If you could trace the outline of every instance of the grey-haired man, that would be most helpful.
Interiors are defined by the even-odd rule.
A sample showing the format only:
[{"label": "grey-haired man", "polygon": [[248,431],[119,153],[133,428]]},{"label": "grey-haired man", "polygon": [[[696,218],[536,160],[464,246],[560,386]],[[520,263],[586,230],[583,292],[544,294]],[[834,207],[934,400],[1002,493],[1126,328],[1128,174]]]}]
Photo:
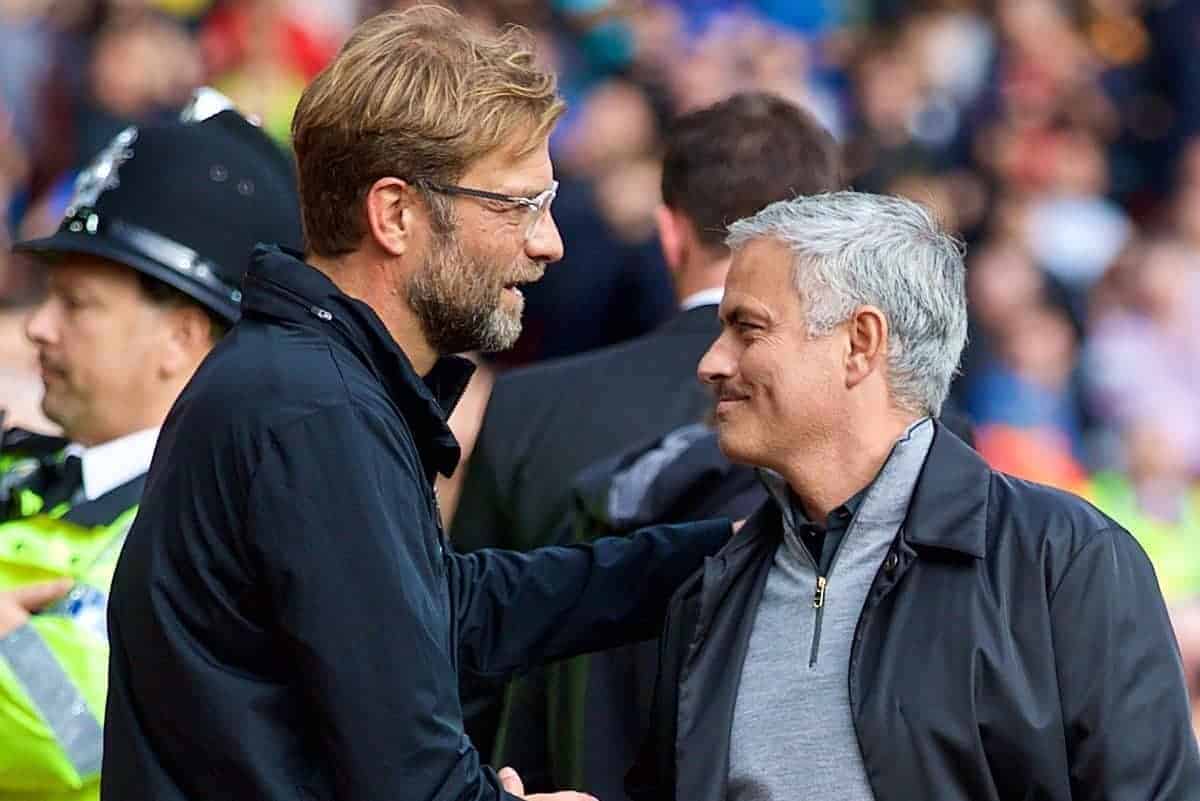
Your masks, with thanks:
[{"label": "grey-haired man", "polygon": [[699,376],[715,390],[720,444],[727,457],[761,467],[772,496],[735,539],[676,595],[667,623],[650,742],[629,782],[633,798],[699,801],[777,801],[799,797],[886,801],[930,800],[1185,801],[1200,793],[1200,768],[1179,655],[1151,564],[1128,532],[1077,497],[996,473],[936,421],[966,337],[962,250],[918,205],[901,199],[845,192],[776,203],[729,228],[734,256],[720,310],[723,332],[700,363]]}]

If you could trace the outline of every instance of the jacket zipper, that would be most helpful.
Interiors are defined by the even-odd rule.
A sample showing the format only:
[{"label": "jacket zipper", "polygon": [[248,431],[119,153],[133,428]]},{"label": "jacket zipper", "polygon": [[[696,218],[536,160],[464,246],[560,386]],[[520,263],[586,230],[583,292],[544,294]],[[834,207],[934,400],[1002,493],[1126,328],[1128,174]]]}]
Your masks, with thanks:
[{"label": "jacket zipper", "polygon": [[[822,622],[828,587],[828,578],[838,561],[842,551],[840,544],[829,565],[827,574],[822,575],[818,564],[802,543],[798,543],[800,549],[813,568],[817,575],[812,604],[815,613],[813,634],[809,664],[810,669],[815,667],[818,660]],[[843,544],[854,525],[853,520],[843,536]]]},{"label": "jacket zipper", "polygon": [[[810,669],[815,667],[818,661],[823,614],[828,586],[828,576],[819,573],[820,569],[816,562],[803,544],[798,542],[798,549],[803,553],[804,557],[812,566],[814,571],[817,575],[812,604],[815,616],[809,663]],[[830,574],[840,555],[841,548],[837,550],[829,567]]]},{"label": "jacket zipper", "polygon": [[[446,533],[441,515],[440,501],[437,491],[436,484],[430,488],[430,494],[437,535],[438,556],[444,558],[448,541],[448,537]],[[444,570],[444,564],[439,564]]]},{"label": "jacket zipper", "polygon": [[826,576],[818,575],[816,582],[816,587],[812,604],[815,611],[814,628],[809,665],[810,668],[816,667],[819,649],[821,628],[823,615],[825,595],[828,583]]}]

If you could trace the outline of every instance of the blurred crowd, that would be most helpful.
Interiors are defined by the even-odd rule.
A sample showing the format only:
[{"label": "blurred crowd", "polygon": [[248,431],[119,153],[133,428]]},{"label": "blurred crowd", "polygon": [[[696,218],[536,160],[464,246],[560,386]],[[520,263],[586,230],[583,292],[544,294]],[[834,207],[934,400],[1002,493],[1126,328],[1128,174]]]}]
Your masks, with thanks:
[{"label": "blurred crowd", "polygon": [[[904,194],[927,203],[967,241],[972,334],[953,400],[974,421],[979,450],[999,468],[1083,494],[1135,532],[1154,556],[1169,601],[1183,603],[1200,594],[1200,220],[1200,3],[1188,0],[466,0],[452,4],[485,26],[515,21],[534,30],[571,106],[551,145],[563,185],[555,209],[568,254],[528,296],[526,330],[516,349],[491,363],[495,370],[599,347],[648,331],[674,312],[674,297],[654,239],[660,133],[672,116],[746,88],[768,89],[812,110],[843,144],[850,182],[856,189]],[[0,386],[13,423],[39,428],[37,374],[19,328],[24,306],[39,293],[39,273],[8,254],[8,240],[49,233],[61,215],[77,170],[122,127],[175,114],[195,86],[208,83],[229,95],[284,146],[293,107],[303,86],[329,59],[356,21],[397,4],[373,0],[0,0]],[[456,416],[467,445],[483,400],[477,395]]]}]

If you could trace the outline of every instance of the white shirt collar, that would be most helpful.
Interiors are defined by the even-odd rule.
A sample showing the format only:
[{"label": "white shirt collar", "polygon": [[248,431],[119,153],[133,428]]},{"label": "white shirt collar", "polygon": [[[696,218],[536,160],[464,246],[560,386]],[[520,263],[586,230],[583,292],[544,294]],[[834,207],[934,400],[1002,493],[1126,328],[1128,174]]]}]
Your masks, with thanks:
[{"label": "white shirt collar", "polygon": [[683,299],[680,304],[681,311],[687,311],[704,306],[713,305],[719,305],[723,297],[724,287],[714,287],[696,292]]},{"label": "white shirt collar", "polygon": [[89,448],[74,444],[68,447],[67,452],[79,456],[81,460],[84,493],[87,500],[92,501],[138,476],[148,472],[160,429],[151,427]]}]

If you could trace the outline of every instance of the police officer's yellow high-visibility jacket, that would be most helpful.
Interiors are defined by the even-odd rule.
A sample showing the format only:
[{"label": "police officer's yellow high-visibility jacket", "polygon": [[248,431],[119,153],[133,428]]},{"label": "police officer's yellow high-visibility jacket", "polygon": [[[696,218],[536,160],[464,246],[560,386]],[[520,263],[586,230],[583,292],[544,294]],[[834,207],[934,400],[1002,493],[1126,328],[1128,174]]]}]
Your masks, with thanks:
[{"label": "police officer's yellow high-visibility jacket", "polygon": [[0,640],[0,801],[93,801],[98,800],[108,656],[106,629],[107,597],[120,546],[135,514],[144,477],[140,477],[94,500],[72,504],[69,500],[47,507],[36,478],[38,471],[63,459],[61,448],[47,438],[19,438],[19,448],[0,451],[0,590],[65,577],[75,580],[75,587],[61,600]]}]

